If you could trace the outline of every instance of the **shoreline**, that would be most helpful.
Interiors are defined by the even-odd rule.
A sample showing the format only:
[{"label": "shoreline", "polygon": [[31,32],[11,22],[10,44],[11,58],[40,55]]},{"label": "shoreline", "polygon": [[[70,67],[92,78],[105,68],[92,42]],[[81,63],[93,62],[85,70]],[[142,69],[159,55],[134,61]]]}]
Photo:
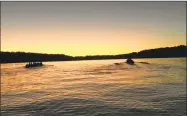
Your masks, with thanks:
[{"label": "shoreline", "polygon": [[[124,59],[125,60],[126,58],[111,58],[111,59],[82,59],[82,60],[59,60],[57,61],[57,60],[54,60],[54,61],[42,61],[42,62],[63,62],[63,61],[118,60],[118,59]],[[186,58],[187,61],[187,57],[150,57],[150,58],[149,57],[146,57],[146,58],[132,58],[132,59],[159,59],[159,58],[162,59],[162,58]],[[27,63],[30,62],[29,60],[28,62],[0,62],[0,64],[10,64],[10,63]],[[33,62],[31,61],[31,62]]]}]

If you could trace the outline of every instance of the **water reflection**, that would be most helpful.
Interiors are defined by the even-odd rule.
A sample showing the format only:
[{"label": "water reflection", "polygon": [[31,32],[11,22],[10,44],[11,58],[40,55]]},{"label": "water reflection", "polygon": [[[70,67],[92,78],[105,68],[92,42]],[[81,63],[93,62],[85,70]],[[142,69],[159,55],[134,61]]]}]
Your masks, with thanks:
[{"label": "water reflection", "polygon": [[[24,64],[20,63],[12,64],[3,64],[1,68],[1,92],[2,103],[1,103],[3,114],[8,115],[15,114],[19,115],[23,114],[34,115],[54,114],[58,115],[63,113],[71,115],[80,114],[87,115],[91,114],[96,115],[119,115],[142,115],[140,114],[149,115],[166,115],[178,113],[182,115],[185,114],[185,110],[186,96],[185,92],[186,76],[186,72],[185,60],[177,59],[135,59],[135,62],[145,62],[149,61],[150,64],[135,63],[137,65],[126,65],[128,64],[115,65],[116,62],[123,62],[123,60],[108,60],[92,61],[58,62],[46,62],[44,67],[40,67],[31,69],[27,69],[23,68]],[[176,112],[172,112],[174,108]]]}]

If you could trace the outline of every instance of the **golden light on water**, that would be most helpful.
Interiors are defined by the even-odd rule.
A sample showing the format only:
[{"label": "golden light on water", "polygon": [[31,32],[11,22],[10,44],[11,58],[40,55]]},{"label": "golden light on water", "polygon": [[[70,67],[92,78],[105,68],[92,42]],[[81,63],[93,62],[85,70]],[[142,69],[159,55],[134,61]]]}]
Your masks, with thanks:
[{"label": "golden light on water", "polygon": [[[186,115],[186,58],[149,58],[147,59],[134,59],[136,65],[130,65],[126,64],[124,59],[110,60],[103,60],[47,62],[43,62],[44,66],[32,68],[24,68],[25,63],[10,63],[1,65],[1,110],[2,115],[70,115],[109,115],[130,115],[134,116],[141,115]],[[164,47],[171,47],[186,44],[186,2],[1,2],[1,51],[18,52],[16,51],[43,53],[62,54],[74,56],[97,55],[113,55],[130,53],[148,49]],[[148,64],[140,63],[142,62],[148,62]],[[120,66],[115,64],[120,62]]]},{"label": "golden light on water", "polygon": [[[41,111],[45,114],[53,113],[54,114],[64,114],[69,114],[74,115],[83,111],[85,115],[89,115],[92,110],[96,111],[100,110],[108,112],[108,108],[112,107],[110,111],[113,113],[115,109],[119,108],[124,109],[125,107],[125,111],[118,111],[121,112],[130,112],[132,115],[132,109],[136,108],[147,111],[148,108],[157,109],[170,109],[169,103],[176,104],[171,106],[171,107],[177,109],[177,115],[181,110],[185,111],[186,93],[186,73],[185,58],[161,58],[153,59],[135,59],[137,65],[129,65],[123,62],[125,60],[102,60],[80,61],[47,62],[45,62],[43,67],[39,67],[28,69],[24,68],[25,63],[13,63],[1,65],[1,103],[2,113],[11,115],[16,114],[24,114],[26,115],[35,112],[39,115]],[[176,102],[181,104],[183,106],[178,109]],[[149,64],[141,64],[140,61],[151,63]],[[115,65],[116,62],[122,63],[119,65]],[[131,107],[130,111],[127,110]],[[153,112],[148,110],[149,112],[154,113]],[[168,113],[171,110],[167,110]]]}]

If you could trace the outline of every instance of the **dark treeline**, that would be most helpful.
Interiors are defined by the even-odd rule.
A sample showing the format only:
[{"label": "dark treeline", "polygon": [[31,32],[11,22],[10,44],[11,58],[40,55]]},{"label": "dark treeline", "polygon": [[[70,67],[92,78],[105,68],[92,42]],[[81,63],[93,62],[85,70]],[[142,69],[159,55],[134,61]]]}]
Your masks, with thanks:
[{"label": "dark treeline", "polygon": [[143,50],[139,52],[134,52],[126,54],[114,55],[103,55],[89,56],[75,57],[79,60],[81,59],[84,60],[105,59],[122,59],[126,58],[125,59],[130,57],[135,58],[162,58],[179,57],[187,57],[187,46],[183,45],[178,46],[172,47],[159,48],[144,50]]},{"label": "dark treeline", "polygon": [[73,59],[73,57],[62,54],[49,54],[33,53],[17,52],[0,52],[0,62],[2,63],[6,63],[21,62],[31,62],[46,61],[52,61],[71,60]]},{"label": "dark treeline", "polygon": [[139,52],[135,52],[127,54],[113,55],[104,55],[86,56],[79,56],[75,57],[69,56],[62,54],[48,54],[34,53],[16,52],[0,52],[0,62],[3,63],[23,62],[40,61],[61,61],[80,60],[91,60],[110,59],[122,59],[130,57],[135,58],[160,58],[179,57],[187,57],[187,46],[183,45],[181,45],[179,46],[171,47],[159,48],[144,50],[143,50]]}]

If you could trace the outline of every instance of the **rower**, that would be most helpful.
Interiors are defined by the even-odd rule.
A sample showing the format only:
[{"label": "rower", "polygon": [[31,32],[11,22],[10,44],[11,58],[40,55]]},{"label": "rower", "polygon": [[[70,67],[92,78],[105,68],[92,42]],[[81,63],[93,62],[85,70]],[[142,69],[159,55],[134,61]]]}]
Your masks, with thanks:
[{"label": "rower", "polygon": [[133,65],[134,63],[134,62],[131,58],[130,56],[126,61],[127,64],[129,64]]}]

